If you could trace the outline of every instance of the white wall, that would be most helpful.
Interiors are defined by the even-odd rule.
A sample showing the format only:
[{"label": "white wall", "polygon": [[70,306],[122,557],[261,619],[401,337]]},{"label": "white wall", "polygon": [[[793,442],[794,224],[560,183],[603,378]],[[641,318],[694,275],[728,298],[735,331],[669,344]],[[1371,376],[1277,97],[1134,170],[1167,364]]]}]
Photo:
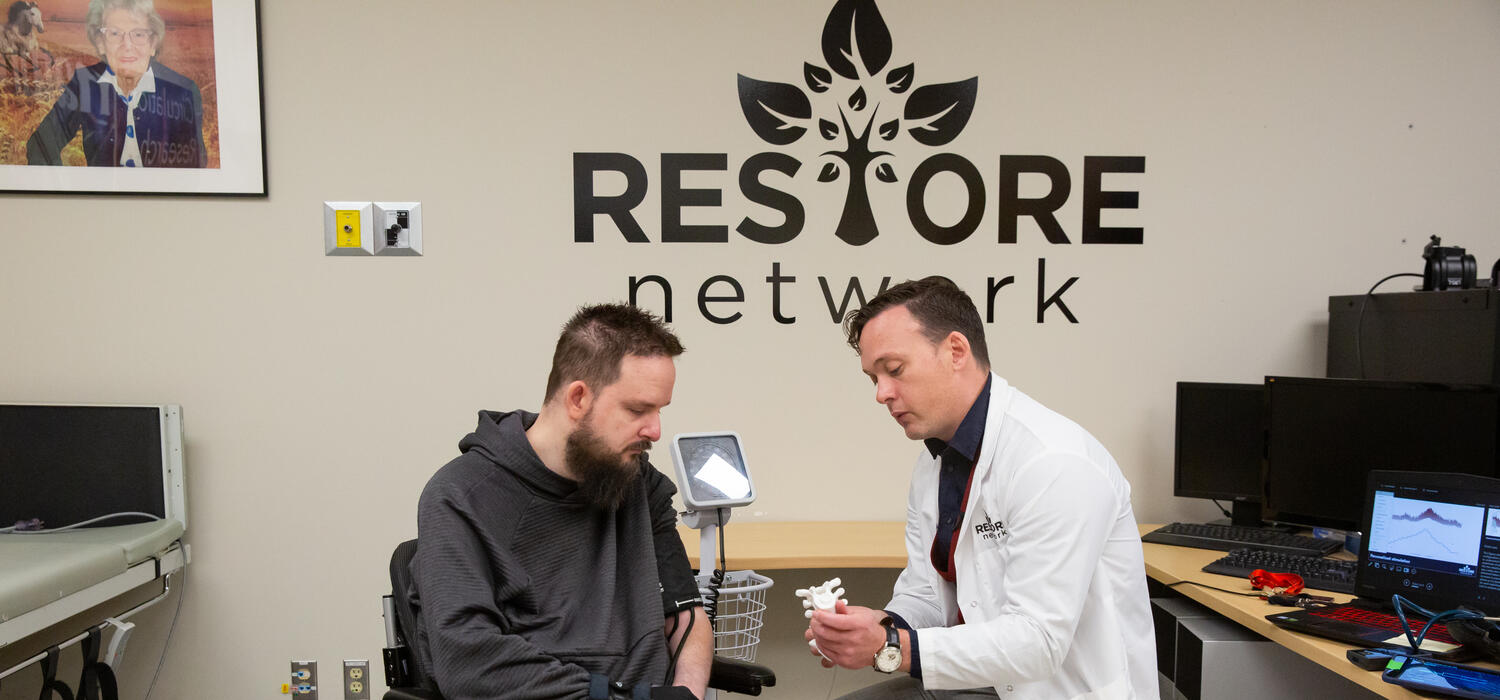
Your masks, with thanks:
[{"label": "white wall", "polygon": [[[390,547],[414,534],[414,500],[429,474],[453,455],[477,408],[536,407],[557,327],[578,304],[624,298],[629,275],[661,274],[674,282],[674,322],[686,345],[667,433],[731,427],[744,434],[762,498],[741,520],[901,519],[912,444],[889,422],[824,308],[816,277],[948,275],[978,296],[987,277],[1015,276],[989,329],[993,365],[1010,382],[1090,429],[1110,448],[1133,484],[1140,521],[1209,518],[1211,504],[1171,498],[1173,383],[1179,380],[1257,381],[1265,374],[1322,374],[1328,295],[1358,293],[1389,272],[1417,271],[1428,234],[1471,248],[1486,271],[1500,252],[1492,201],[1499,188],[1500,4],[1489,2],[1044,3],[882,2],[899,65],[915,62],[917,85],[979,76],[978,104],[960,138],[939,149],[892,142],[897,185],[869,180],[882,236],[858,249],[832,238],[845,184],[820,182],[817,136],[782,150],[759,141],[746,124],[735,93],[735,74],[799,85],[803,60],[823,64],[818,43],[830,3],[402,2],[261,3],[270,196],[265,199],[0,195],[1,399],[8,401],[181,403],[185,417],[193,563],[187,597],[157,698],[271,697],[293,658],[319,658],[329,678],[342,658],[380,659],[379,603]],[[904,218],[905,182],[916,162],[939,150],[964,155],[983,175],[989,205],[977,234],[948,248],[921,241]],[[573,243],[572,154],[626,152],[645,164],[652,186],[637,215],[653,243],[630,244],[601,216],[595,243]],[[324,258],[320,206],[323,200],[421,200],[428,253],[420,259]],[[1058,217],[1074,244],[1052,245],[1025,219],[1016,245],[997,245],[998,158],[1010,154],[1047,154],[1068,165],[1074,190]],[[806,204],[807,230],[785,245],[752,244],[731,229],[745,215],[776,224],[780,216],[745,201],[736,184],[739,165],[754,152],[792,152],[805,161],[794,182],[775,181]],[[661,244],[659,157],[668,152],[728,153],[728,171],[688,173],[685,186],[724,189],[722,207],[687,210],[685,222],[730,224],[727,244]],[[1139,191],[1139,209],[1106,210],[1103,224],[1144,228],[1142,246],[1079,245],[1083,159],[1092,155],[1145,156],[1145,173],[1105,176],[1105,189]],[[712,274],[731,274],[746,285],[745,318],[725,327],[704,321],[691,297]],[[1080,322],[1034,323],[1037,258],[1047,258],[1049,291],[1078,276],[1065,300]],[[154,665],[160,637],[144,636],[129,658],[125,697],[139,697]],[[940,176],[928,200],[940,222],[958,219],[957,178]],[[789,326],[771,320],[771,263],[799,279],[782,293]],[[171,617],[165,605],[142,618],[159,631]],[[782,684],[777,697],[808,697],[810,685]],[[9,682],[0,698],[35,693]]]}]

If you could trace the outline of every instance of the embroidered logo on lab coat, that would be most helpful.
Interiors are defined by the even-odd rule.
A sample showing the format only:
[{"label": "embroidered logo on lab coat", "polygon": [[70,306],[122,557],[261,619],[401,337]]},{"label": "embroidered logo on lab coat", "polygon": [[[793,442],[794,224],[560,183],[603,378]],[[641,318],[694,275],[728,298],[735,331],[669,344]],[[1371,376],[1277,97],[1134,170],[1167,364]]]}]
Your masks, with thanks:
[{"label": "embroidered logo on lab coat", "polygon": [[1009,533],[1002,522],[995,522],[986,514],[984,523],[976,524],[975,527],[976,534],[985,540],[992,540],[997,541],[1003,537],[1008,537]]}]

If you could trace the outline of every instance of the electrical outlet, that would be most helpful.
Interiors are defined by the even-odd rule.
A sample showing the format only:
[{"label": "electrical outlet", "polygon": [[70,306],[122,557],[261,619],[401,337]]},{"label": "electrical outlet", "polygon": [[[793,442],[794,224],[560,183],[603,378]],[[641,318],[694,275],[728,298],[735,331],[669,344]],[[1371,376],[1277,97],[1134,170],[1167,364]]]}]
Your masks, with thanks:
[{"label": "electrical outlet", "polygon": [[422,210],[420,202],[373,202],[374,255],[418,256],[422,255],[423,244],[422,221]]},{"label": "electrical outlet", "polygon": [[370,690],[369,665],[369,660],[344,660],[344,700],[370,700],[371,696]]},{"label": "electrical outlet", "polygon": [[317,662],[310,660],[291,660],[291,685],[292,695],[305,700],[318,700],[318,693]]}]

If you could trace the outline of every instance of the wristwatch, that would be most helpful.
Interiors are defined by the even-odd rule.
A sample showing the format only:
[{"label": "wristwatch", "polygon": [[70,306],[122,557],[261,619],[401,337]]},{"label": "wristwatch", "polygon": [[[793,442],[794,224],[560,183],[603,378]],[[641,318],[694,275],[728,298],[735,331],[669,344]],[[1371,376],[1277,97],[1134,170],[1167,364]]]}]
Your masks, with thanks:
[{"label": "wristwatch", "polygon": [[902,654],[899,633],[895,626],[892,618],[886,617],[880,624],[885,628],[887,638],[884,646],[874,654],[874,667],[878,672],[889,674],[899,669],[902,661]]}]

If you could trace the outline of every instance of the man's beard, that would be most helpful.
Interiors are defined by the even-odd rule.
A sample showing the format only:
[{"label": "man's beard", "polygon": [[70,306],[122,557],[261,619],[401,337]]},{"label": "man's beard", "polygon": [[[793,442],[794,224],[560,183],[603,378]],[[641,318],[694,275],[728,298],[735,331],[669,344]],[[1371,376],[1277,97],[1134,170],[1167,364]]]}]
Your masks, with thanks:
[{"label": "man's beard", "polygon": [[632,444],[626,449],[639,449],[640,453],[635,457],[627,459],[621,453],[610,450],[601,438],[593,431],[589,416],[585,416],[576,430],[568,436],[565,446],[565,458],[569,468],[577,478],[579,495],[589,504],[600,509],[610,510],[621,505],[638,479],[651,443],[645,439]]}]

